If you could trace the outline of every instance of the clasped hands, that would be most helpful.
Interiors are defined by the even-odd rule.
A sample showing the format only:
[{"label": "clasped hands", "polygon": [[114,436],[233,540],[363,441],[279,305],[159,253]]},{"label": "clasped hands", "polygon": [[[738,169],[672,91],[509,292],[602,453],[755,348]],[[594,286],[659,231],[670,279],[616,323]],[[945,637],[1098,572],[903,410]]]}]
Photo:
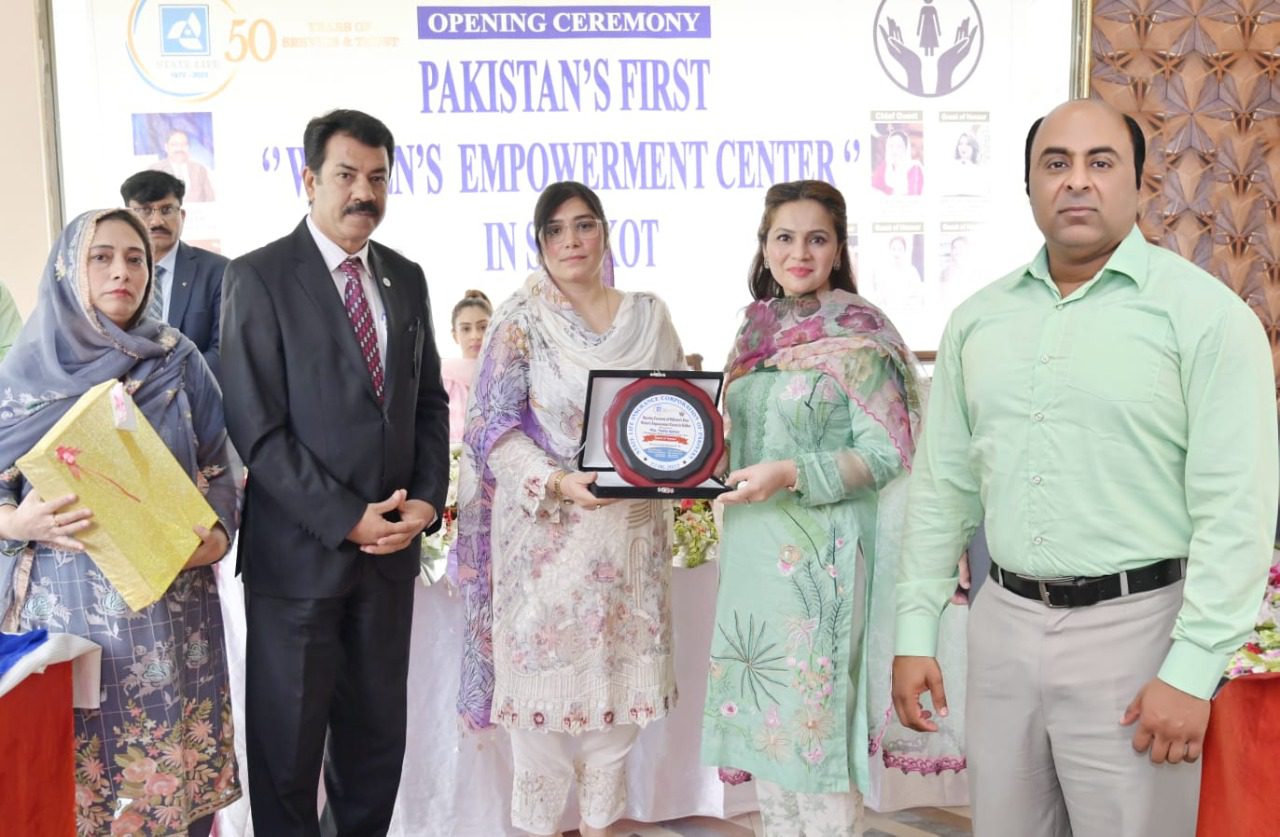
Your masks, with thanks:
[{"label": "clasped hands", "polygon": [[[372,555],[382,555],[395,553],[407,547],[411,541],[436,519],[437,513],[432,504],[425,501],[408,498],[406,489],[397,489],[386,500],[368,504],[361,518],[345,537],[359,546],[361,552]],[[399,521],[387,520],[386,515],[398,511]]]}]

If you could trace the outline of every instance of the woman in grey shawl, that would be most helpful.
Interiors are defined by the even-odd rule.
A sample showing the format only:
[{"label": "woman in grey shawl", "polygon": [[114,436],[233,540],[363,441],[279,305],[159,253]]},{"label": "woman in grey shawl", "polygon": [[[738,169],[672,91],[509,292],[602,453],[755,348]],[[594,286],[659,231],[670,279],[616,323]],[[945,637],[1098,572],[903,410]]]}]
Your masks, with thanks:
[{"label": "woman in grey shawl", "polygon": [[[58,238],[44,271],[36,310],[0,367],[0,606],[5,630],[43,629],[81,635],[103,646],[100,709],[75,711],[75,793],[78,834],[209,835],[214,811],[239,798],[221,617],[212,566],[226,552],[237,523],[237,475],[225,430],[220,391],[198,350],[176,330],[146,314],[152,290],[152,258],[145,227],[128,209],[87,212],[71,222]],[[163,598],[139,612],[131,611],[74,536],[92,524],[91,510],[78,507],[74,497],[40,498],[14,465],[90,387],[113,378],[122,381],[140,409],[216,511],[220,522],[210,531],[197,528],[202,541]]]}]

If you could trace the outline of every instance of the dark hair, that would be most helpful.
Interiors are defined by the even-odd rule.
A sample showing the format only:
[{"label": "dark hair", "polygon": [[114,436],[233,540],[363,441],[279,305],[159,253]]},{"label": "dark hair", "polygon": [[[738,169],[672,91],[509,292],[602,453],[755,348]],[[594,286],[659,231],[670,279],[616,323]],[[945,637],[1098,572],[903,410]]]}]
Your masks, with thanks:
[{"label": "dark hair", "polygon": [[[1140,191],[1142,182],[1142,172],[1146,155],[1146,146],[1145,137],[1137,121],[1126,112],[1122,116],[1128,130],[1132,144],[1135,172],[1135,185]],[[1040,117],[1033,122],[1028,132],[1025,143],[1024,160],[1024,184],[1026,192],[1029,196],[1030,190],[1029,175],[1030,177],[1032,145],[1039,128],[1046,117]]]},{"label": "dark hair", "polygon": [[331,137],[338,134],[349,136],[361,143],[372,148],[382,147],[387,151],[389,172],[393,166],[395,155],[394,139],[391,132],[384,123],[374,117],[360,111],[340,109],[331,111],[308,122],[303,139],[306,165],[317,177],[324,163],[327,144]]},{"label": "dark hair", "polygon": [[146,258],[148,277],[146,292],[143,297],[143,301],[123,329],[126,333],[135,326],[145,313],[154,281],[153,255],[147,228],[135,212],[125,208],[109,210],[94,221],[95,232],[98,226],[107,221],[117,220],[125,222],[138,234],[141,239]]},{"label": "dark hair", "polygon": [[184,182],[169,173],[157,170],[145,170],[134,174],[125,180],[120,187],[121,198],[126,205],[131,202],[146,204],[161,200],[171,194],[175,197],[180,206],[183,201],[186,189]]},{"label": "dark hair", "polygon": [[963,143],[967,144],[972,150],[971,162],[975,164],[979,163],[981,152],[978,141],[971,135],[967,132],[962,132],[957,139],[954,155],[955,159],[960,160],[961,156],[959,150],[960,145]]},{"label": "dark hair", "polygon": [[561,181],[547,186],[540,195],[535,206],[533,219],[535,239],[539,262],[543,263],[543,245],[542,241],[544,229],[561,205],[575,197],[584,201],[592,215],[603,223],[604,245],[607,252],[609,245],[609,232],[607,220],[600,200],[596,193],[584,184],[574,181]]},{"label": "dark hair", "polygon": [[774,215],[782,205],[802,200],[813,200],[824,206],[829,214],[837,237],[839,265],[833,269],[830,278],[830,287],[856,293],[856,281],[853,275],[848,247],[847,214],[845,199],[839,190],[826,182],[814,180],[801,180],[776,184],[766,192],[765,207],[757,233],[758,245],[750,267],[748,281],[750,291],[754,300],[782,297],[785,292],[765,265],[763,252]]},{"label": "dark hair", "polygon": [[492,305],[488,297],[481,290],[469,289],[464,294],[463,298],[453,307],[451,315],[451,327],[456,327],[456,321],[461,311],[469,307],[481,308],[485,313],[491,315],[493,311]]}]

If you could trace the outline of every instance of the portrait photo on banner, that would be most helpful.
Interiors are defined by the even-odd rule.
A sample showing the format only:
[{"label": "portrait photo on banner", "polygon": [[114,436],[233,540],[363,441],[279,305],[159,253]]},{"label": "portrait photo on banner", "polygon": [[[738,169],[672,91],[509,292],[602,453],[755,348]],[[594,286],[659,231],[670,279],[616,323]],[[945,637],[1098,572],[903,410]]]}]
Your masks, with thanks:
[{"label": "portrait photo on banner", "polygon": [[924,123],[919,121],[907,122],[878,122],[873,125],[873,133],[871,138],[872,164],[871,186],[883,194],[894,196],[918,196],[924,193]]},{"label": "portrait photo on banner", "polygon": [[182,112],[178,113],[132,113],[133,152],[143,166],[172,174],[187,185],[183,203],[202,203],[214,201],[216,197],[211,174],[216,167],[212,112]]},{"label": "portrait photo on banner", "polygon": [[947,196],[986,196],[990,190],[987,163],[990,152],[987,124],[980,122],[955,124],[945,124],[941,126],[942,135],[937,149],[941,171],[942,195]]}]

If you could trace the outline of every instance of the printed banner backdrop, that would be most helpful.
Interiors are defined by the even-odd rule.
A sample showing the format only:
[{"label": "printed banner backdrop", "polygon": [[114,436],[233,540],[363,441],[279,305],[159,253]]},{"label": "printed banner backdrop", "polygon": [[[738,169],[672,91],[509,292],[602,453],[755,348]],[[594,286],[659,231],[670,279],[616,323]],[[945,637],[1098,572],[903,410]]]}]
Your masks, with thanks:
[{"label": "printed banner backdrop", "polygon": [[687,352],[705,354],[709,369],[721,366],[748,295],[745,278],[768,185],[814,177],[837,185],[847,197],[860,291],[888,311],[914,349],[935,349],[948,312],[975,289],[1032,257],[1039,243],[1023,190],[1023,138],[1031,120],[1068,96],[1072,5],[1058,0],[821,0],[711,2],[705,5],[424,5],[390,0],[289,2],[272,0],[173,3],[78,0],[53,4],[63,181],[68,215],[119,201],[119,183],[147,166],[173,171],[188,184],[185,241],[236,256],[288,233],[306,211],[301,133],[308,118],[338,106],[366,110],[389,124],[397,143],[388,214],[375,237],[422,264],[429,280],[440,352],[453,355],[448,312],[466,288],[480,288],[498,303],[536,266],[529,222],[539,190],[558,179],[579,179],[599,192],[609,216],[618,287],[652,290],[668,301]]}]

